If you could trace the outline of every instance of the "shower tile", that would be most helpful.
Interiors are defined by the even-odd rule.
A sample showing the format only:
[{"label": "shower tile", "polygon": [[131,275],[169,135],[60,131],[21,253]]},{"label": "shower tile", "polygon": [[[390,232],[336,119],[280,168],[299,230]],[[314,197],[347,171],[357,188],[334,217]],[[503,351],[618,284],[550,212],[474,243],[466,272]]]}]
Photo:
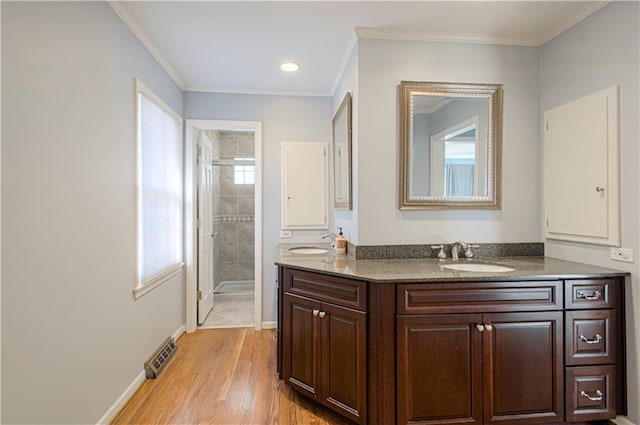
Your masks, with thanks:
[{"label": "shower tile", "polygon": [[253,280],[254,278],[254,269],[255,267],[254,262],[240,262],[242,263],[238,263],[238,279],[241,280]]},{"label": "shower tile", "polygon": [[238,185],[235,184],[233,175],[223,175],[220,179],[220,185],[221,195],[226,196],[234,196],[238,194]]},{"label": "shower tile", "polygon": [[253,216],[255,211],[254,204],[254,197],[250,196],[238,196],[238,213],[241,215],[248,215]]},{"label": "shower tile", "polygon": [[236,242],[226,241],[228,242],[221,242],[220,253],[220,257],[222,262],[229,262],[229,263],[238,261],[238,243]]},{"label": "shower tile", "polygon": [[254,145],[255,145],[253,137],[247,138],[249,137],[238,138],[238,153],[240,157],[247,158],[254,158]]},{"label": "shower tile", "polygon": [[221,215],[238,215],[238,198],[235,196],[221,196],[220,211]]},{"label": "shower tile", "polygon": [[220,140],[220,153],[221,157],[226,158],[232,158],[237,156],[238,150],[238,146],[236,142],[235,138],[221,137]]},{"label": "shower tile", "polygon": [[234,222],[223,222],[219,224],[220,231],[219,233],[221,242],[227,242],[231,241],[234,242],[238,241],[238,223]]},{"label": "shower tile", "polygon": [[236,262],[231,263],[227,262],[221,262],[222,274],[222,281],[226,281],[228,280],[232,281],[239,280],[237,276],[238,276],[238,263]]},{"label": "shower tile", "polygon": [[243,196],[254,196],[255,192],[255,185],[251,184],[243,184],[241,185],[237,185],[237,191],[238,195]]},{"label": "shower tile", "polygon": [[238,243],[238,255],[239,261],[246,262],[250,261],[254,261],[255,255],[255,249],[253,241],[242,241]]},{"label": "shower tile", "polygon": [[242,222],[238,223],[238,241],[254,241],[254,222],[252,221],[250,222]]}]

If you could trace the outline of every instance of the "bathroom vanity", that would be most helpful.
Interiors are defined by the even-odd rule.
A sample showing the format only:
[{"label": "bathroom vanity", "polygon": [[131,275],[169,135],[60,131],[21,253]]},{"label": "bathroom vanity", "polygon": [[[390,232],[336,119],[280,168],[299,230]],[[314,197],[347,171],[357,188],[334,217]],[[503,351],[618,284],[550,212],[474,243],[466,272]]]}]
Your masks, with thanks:
[{"label": "bathroom vanity", "polygon": [[509,272],[472,272],[451,270],[441,267],[451,262],[434,259],[358,260],[326,254],[290,255],[281,249],[278,261],[278,374],[289,386],[358,424],[512,424],[607,423],[607,419],[626,413],[624,321],[624,272],[543,257],[509,257],[472,260],[512,268]]}]

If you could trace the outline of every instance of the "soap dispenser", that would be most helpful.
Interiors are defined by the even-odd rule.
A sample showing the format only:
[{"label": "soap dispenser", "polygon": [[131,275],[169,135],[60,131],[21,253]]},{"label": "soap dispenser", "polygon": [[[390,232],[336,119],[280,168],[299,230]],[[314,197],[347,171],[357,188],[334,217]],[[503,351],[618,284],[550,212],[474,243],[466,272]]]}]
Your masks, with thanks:
[{"label": "soap dispenser", "polygon": [[340,233],[336,236],[335,241],[335,253],[339,255],[342,255],[347,253],[347,241],[343,234],[342,227],[338,227]]}]

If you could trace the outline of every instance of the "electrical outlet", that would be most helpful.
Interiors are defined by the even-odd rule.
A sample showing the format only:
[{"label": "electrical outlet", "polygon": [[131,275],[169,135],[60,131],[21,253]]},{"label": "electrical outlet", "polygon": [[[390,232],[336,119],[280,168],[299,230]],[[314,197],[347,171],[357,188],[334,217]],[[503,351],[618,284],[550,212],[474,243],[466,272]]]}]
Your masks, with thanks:
[{"label": "electrical outlet", "polygon": [[610,258],[613,260],[627,262],[632,263],[634,262],[633,255],[633,249],[623,248],[610,248]]},{"label": "electrical outlet", "polygon": [[290,230],[281,230],[280,233],[280,238],[291,238],[292,236],[292,231]]}]

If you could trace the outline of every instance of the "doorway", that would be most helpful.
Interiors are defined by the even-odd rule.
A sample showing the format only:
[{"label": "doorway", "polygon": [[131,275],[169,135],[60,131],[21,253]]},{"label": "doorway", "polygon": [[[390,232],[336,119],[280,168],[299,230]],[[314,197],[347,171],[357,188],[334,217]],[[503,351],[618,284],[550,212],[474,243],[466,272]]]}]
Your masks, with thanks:
[{"label": "doorway", "polygon": [[261,122],[201,120],[186,120],[185,209],[186,317],[187,332],[193,332],[200,325],[204,327],[226,327],[253,326],[257,330],[261,329],[262,286],[261,217],[261,177],[262,139]]}]

